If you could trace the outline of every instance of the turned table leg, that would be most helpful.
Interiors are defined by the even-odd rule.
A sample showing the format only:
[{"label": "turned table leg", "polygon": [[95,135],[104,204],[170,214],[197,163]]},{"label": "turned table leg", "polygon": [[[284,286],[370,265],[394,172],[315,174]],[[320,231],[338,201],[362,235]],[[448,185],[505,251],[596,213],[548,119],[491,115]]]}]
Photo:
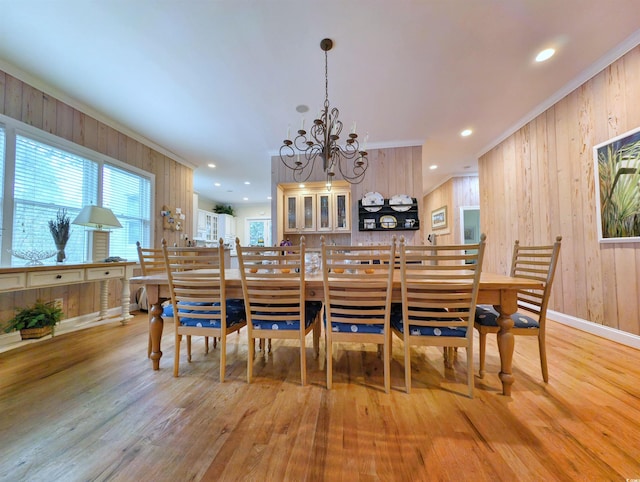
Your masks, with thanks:
[{"label": "turned table leg", "polygon": [[154,370],[158,370],[161,357],[162,357],[161,345],[161,341],[163,330],[162,307],[159,298],[159,293],[158,286],[147,285],[147,298],[150,305],[149,335],[151,342],[151,352],[150,357],[152,361]]},{"label": "turned table leg", "polygon": [[511,330],[514,324],[511,315],[517,311],[517,290],[503,290],[501,294],[502,305],[494,306],[500,315],[496,323],[500,328],[497,334],[497,342],[500,354],[501,368],[499,376],[503,386],[503,395],[507,396],[511,396],[511,387],[514,382],[514,377],[512,373],[512,363],[515,341],[514,335]]}]

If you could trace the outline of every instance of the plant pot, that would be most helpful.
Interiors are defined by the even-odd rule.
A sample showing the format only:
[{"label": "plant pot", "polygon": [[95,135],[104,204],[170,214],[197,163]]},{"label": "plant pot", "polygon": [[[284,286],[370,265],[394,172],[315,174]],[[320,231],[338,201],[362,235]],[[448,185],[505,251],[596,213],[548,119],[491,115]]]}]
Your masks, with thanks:
[{"label": "plant pot", "polygon": [[47,335],[52,334],[52,326],[44,326],[46,327],[34,328],[27,328],[20,330],[21,338],[22,340],[31,339],[36,339],[41,338]]}]

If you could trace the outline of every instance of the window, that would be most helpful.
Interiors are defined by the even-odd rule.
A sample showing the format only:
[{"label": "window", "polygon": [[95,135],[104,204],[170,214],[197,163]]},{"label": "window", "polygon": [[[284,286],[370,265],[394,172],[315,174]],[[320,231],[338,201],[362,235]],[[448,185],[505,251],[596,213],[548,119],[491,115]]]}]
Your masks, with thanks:
[{"label": "window", "polygon": [[[15,145],[15,157],[0,163],[0,181],[3,172],[15,172],[13,180],[13,197],[4,201],[10,203],[7,216],[13,216],[3,222],[4,236],[10,236],[12,249],[25,250],[56,250],[47,222],[54,219],[60,209],[65,209],[72,222],[84,206],[92,204],[110,207],[124,228],[112,230],[110,238],[110,255],[132,260],[137,259],[136,240],[148,246],[150,242],[151,191],[152,175],[145,175],[131,167],[84,148],[41,133],[30,134],[22,132],[15,134],[11,127],[7,133],[0,127],[0,155],[4,152],[5,134]],[[88,260],[86,227],[72,225],[70,238],[65,250],[67,263],[79,263]],[[26,262],[6,253],[0,253],[3,265],[10,264],[20,265]],[[2,183],[0,182],[0,202],[2,202]],[[16,169],[2,168],[5,163]]]},{"label": "window", "polygon": [[2,220],[3,216],[3,208],[4,204],[3,202],[4,196],[3,192],[4,188],[4,174],[5,152],[5,129],[0,125],[0,246],[2,246],[2,235],[4,231]]}]

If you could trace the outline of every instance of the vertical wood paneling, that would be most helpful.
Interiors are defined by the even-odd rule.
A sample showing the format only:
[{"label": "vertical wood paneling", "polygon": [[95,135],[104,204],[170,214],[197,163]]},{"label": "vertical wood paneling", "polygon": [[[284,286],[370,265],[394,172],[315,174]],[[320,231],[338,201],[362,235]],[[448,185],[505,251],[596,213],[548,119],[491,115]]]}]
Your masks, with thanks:
[{"label": "vertical wood paneling", "polygon": [[[155,203],[152,214],[153,238],[157,247],[165,234],[172,244],[181,241],[180,232],[164,232],[159,214],[162,204],[171,204],[181,207],[186,215],[183,232],[191,238],[193,199],[193,170],[161,154],[89,116],[1,71],[0,72],[0,112],[8,116],[42,129],[55,135],[149,172],[156,176]],[[37,299],[47,300],[58,297],[64,297],[65,318],[74,317],[98,311],[100,306],[100,286],[98,282],[43,290],[30,290],[0,295],[0,324],[11,317],[15,306],[22,307],[31,304]],[[121,285],[119,280],[111,280],[109,284],[109,307],[120,305]]]},{"label": "vertical wood paneling", "polygon": [[637,47],[560,101],[482,157],[479,162],[481,219],[482,229],[489,235],[485,257],[486,269],[500,271],[510,263],[511,245],[516,238],[523,243],[550,243],[556,235],[563,235],[563,245],[549,308],[580,318],[640,335],[640,243],[600,244],[597,240],[597,226],[595,188],[597,182],[593,159],[593,146],[640,126],[640,47]]}]

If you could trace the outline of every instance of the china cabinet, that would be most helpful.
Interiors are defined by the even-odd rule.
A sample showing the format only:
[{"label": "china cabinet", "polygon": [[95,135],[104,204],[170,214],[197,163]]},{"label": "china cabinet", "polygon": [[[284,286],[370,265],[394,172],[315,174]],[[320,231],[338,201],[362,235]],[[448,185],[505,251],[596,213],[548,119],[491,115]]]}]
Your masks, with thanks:
[{"label": "china cabinet", "polygon": [[348,190],[334,190],[330,191],[310,189],[287,190],[284,195],[285,219],[284,233],[313,233],[350,231],[350,199]]}]

